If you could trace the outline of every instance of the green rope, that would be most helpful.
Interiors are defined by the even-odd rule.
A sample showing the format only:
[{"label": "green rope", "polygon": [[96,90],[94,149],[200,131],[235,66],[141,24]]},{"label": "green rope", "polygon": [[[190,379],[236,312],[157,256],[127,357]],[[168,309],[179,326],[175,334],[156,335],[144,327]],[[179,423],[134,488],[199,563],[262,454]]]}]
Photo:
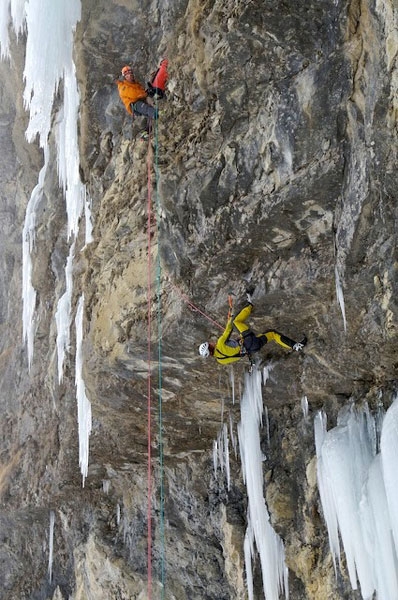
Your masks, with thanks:
[{"label": "green rope", "polygon": [[[165,540],[164,495],[164,459],[163,436],[163,416],[162,379],[162,320],[161,289],[161,280],[160,243],[160,205],[159,182],[159,155],[158,132],[158,117],[155,121],[155,170],[156,192],[156,207],[158,242],[158,248],[156,266],[157,312],[158,334],[158,416],[159,438],[159,458],[160,480],[160,535],[161,557],[161,599],[165,599]],[[156,97],[155,107],[158,112],[158,101]]]}]

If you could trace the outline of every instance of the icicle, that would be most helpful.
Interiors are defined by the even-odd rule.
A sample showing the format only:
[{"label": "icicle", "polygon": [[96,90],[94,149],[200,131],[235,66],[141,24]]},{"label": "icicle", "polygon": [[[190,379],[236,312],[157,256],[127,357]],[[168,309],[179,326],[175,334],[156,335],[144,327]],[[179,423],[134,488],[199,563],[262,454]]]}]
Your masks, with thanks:
[{"label": "icicle", "polygon": [[218,466],[220,468],[221,472],[225,474],[227,481],[227,489],[230,490],[230,471],[229,448],[228,429],[225,423],[220,429],[216,440],[213,441],[213,469],[215,477],[217,477]]},{"label": "icicle", "polygon": [[325,412],[321,411],[315,415],[314,424],[315,443],[317,458],[317,473],[318,485],[323,512],[327,527],[330,548],[336,576],[337,574],[336,556],[340,566],[340,547],[338,533],[337,517],[332,488],[326,474],[323,462],[322,453],[322,449],[326,434],[327,418]]},{"label": "icicle", "polygon": [[382,451],[377,455],[378,433],[375,418],[371,415],[367,403],[357,409],[351,406],[340,410],[336,427],[326,433],[326,418],[323,412],[315,416],[315,438],[318,461],[318,482],[323,511],[328,529],[330,547],[334,563],[340,558],[338,530],[343,544],[351,586],[356,589],[358,580],[363,598],[372,598],[375,591],[379,600],[389,600],[398,596],[397,534],[398,530],[398,478],[396,468],[396,461],[398,454],[398,403],[396,399],[385,415],[382,426],[380,447]]},{"label": "icicle", "polygon": [[102,485],[103,491],[105,494],[109,494],[110,488],[110,481],[108,480],[103,480]]},{"label": "icicle", "polygon": [[18,38],[23,32],[25,28],[25,20],[26,14],[25,10],[26,0],[11,0],[11,17],[13,25],[14,30]]},{"label": "icicle", "polygon": [[288,589],[287,568],[285,564],[285,554],[282,540],[274,531],[269,521],[269,516],[265,502],[263,490],[262,453],[260,443],[259,428],[261,424],[262,410],[261,377],[260,371],[254,370],[252,374],[245,377],[245,387],[241,404],[241,421],[238,428],[242,467],[248,494],[248,529],[246,534],[244,547],[249,599],[253,598],[251,557],[253,556],[252,541],[253,537],[260,557],[264,594],[267,600],[278,600],[282,591],[288,599]]},{"label": "icicle", "polygon": [[306,420],[308,417],[309,412],[308,401],[307,396],[304,395],[301,400],[301,406],[303,414],[304,419]]},{"label": "icicle", "polygon": [[[250,404],[253,412],[260,426],[262,425],[263,414],[264,410],[263,405],[263,401],[261,387],[261,374],[258,370],[254,370],[250,381],[255,381],[259,383],[259,385],[250,385],[250,392],[252,393],[247,394],[248,398]],[[245,385],[245,392],[247,393],[247,382]]]},{"label": "icicle", "polygon": [[121,508],[119,503],[117,503],[116,510],[116,521],[118,527],[120,525],[121,515]]},{"label": "icicle", "polygon": [[224,401],[224,397],[222,397],[221,400],[221,410],[220,419],[221,425],[222,425],[224,418],[224,409],[225,405]]},{"label": "icicle", "polygon": [[218,452],[218,461],[222,474],[224,471],[224,458],[223,439],[220,431],[218,434],[217,442]]},{"label": "icicle", "polygon": [[10,20],[9,3],[5,0],[0,3],[0,45],[1,49],[0,56],[2,60],[10,58],[10,50],[9,43],[10,45],[9,34],[9,26]]},{"label": "icicle", "polygon": [[393,403],[386,413],[383,423],[380,446],[381,450],[383,475],[385,484],[392,530],[398,555],[398,475],[397,468],[398,446],[398,398],[396,397]]},{"label": "icicle", "polygon": [[225,469],[227,481],[227,486],[228,492],[230,489],[230,471],[229,450],[229,444],[227,428],[226,424],[224,424],[223,429],[223,443],[224,457]]},{"label": "icicle", "polygon": [[358,507],[361,496],[362,487],[366,479],[369,467],[374,455],[372,451],[372,446],[367,434],[366,420],[362,411],[358,413],[354,408],[339,412],[338,426],[326,434],[321,453],[325,474],[333,496],[338,525],[343,543],[352,588],[357,590],[357,576],[361,584],[361,588],[365,597],[373,592],[373,585],[370,558],[365,550],[361,526],[358,516]]},{"label": "icicle", "polygon": [[25,0],[3,0],[0,4],[0,43],[1,51],[0,55],[1,59],[10,59],[10,49],[9,28],[12,23],[12,25],[17,37],[23,32],[25,23]]},{"label": "icicle", "polygon": [[54,511],[50,511],[50,516],[49,539],[49,550],[48,569],[48,573],[49,581],[51,584],[52,580],[52,576],[53,558],[53,549],[54,533],[55,515]]},{"label": "icicle", "polygon": [[345,311],[345,306],[342,285],[337,265],[336,263],[335,270],[335,278],[336,294],[340,307],[343,319],[344,331],[346,332],[347,327]]},{"label": "icicle", "polygon": [[236,458],[237,456],[237,442],[235,434],[233,428],[233,422],[232,415],[233,414],[229,413],[229,423],[230,437],[235,456]]},{"label": "icicle", "polygon": [[[393,598],[398,598],[398,586],[396,556],[393,538],[391,534],[391,524],[383,476],[381,458],[380,453],[373,461],[370,467],[368,478],[360,504],[360,514],[366,551],[372,558],[374,577],[374,584],[378,600],[389,600]],[[363,594],[367,591],[362,589]]]},{"label": "icicle", "polygon": [[213,443],[213,465],[214,475],[217,476],[218,460],[218,444],[217,440],[214,440]]},{"label": "icicle", "polygon": [[[58,142],[57,146],[58,152],[58,169],[60,184],[64,191],[68,221],[68,239],[72,236],[76,237],[79,227],[79,221],[84,209],[87,211],[85,186],[81,183],[79,165],[79,154],[77,126],[79,103],[80,102],[77,84],[75,64],[72,61],[65,70],[64,79],[64,97],[63,110],[61,116],[61,120],[58,127]],[[90,223],[90,219],[86,219],[86,228]]]},{"label": "icicle", "polygon": [[[46,147],[51,127],[52,108],[54,96],[64,72],[69,70],[72,62],[74,30],[81,14],[80,0],[71,0],[66,3],[62,0],[30,0],[25,4],[27,34],[24,76],[25,80],[24,103],[30,114],[29,124],[26,133],[27,141],[33,141],[38,134],[41,148]],[[44,20],[43,14],[47,15]]]},{"label": "icicle", "polygon": [[267,385],[266,384],[270,376],[270,373],[273,367],[272,366],[270,362],[269,364],[264,366],[262,371],[262,375],[263,385]]},{"label": "icicle", "polygon": [[27,347],[28,353],[28,365],[30,370],[33,357],[35,326],[36,292],[32,284],[32,276],[33,270],[31,254],[35,243],[36,213],[39,204],[43,196],[45,178],[48,166],[49,158],[48,148],[44,148],[44,164],[40,172],[38,182],[33,191],[27,206],[23,231],[22,253],[23,255],[23,281],[22,288],[23,310],[23,340]]},{"label": "icicle", "polygon": [[58,367],[58,380],[61,384],[63,377],[63,366],[66,352],[69,351],[70,337],[71,313],[71,308],[73,288],[73,281],[72,274],[75,246],[75,242],[73,242],[70,249],[65,270],[65,275],[66,289],[64,294],[59,300],[55,317],[57,329],[57,341]]},{"label": "icicle", "polygon": [[[85,199],[85,190],[80,180],[79,167],[79,150],[77,138],[77,128],[79,99],[75,67],[72,59],[74,31],[81,14],[81,0],[72,0],[66,3],[61,0],[11,0],[11,4],[5,0],[0,6],[0,40],[2,57],[9,56],[9,44],[8,27],[10,19],[10,6],[12,23],[17,35],[26,29],[26,47],[24,76],[25,80],[24,99],[25,106],[29,113],[29,122],[25,137],[31,142],[38,136],[40,145],[44,153],[44,165],[39,175],[39,181],[32,194],[27,207],[23,236],[23,336],[27,346],[29,370],[32,364],[35,327],[35,318],[36,292],[31,283],[33,270],[31,254],[34,242],[37,209],[43,194],[44,181],[49,160],[48,140],[52,124],[52,112],[54,96],[63,77],[64,80],[64,101],[60,112],[62,116],[57,143],[57,159],[60,179],[63,187],[66,201],[68,218],[68,235],[77,235],[79,218],[82,213]],[[89,207],[87,205],[86,234],[88,240],[91,235],[91,220],[89,216]],[[58,367],[62,367],[64,353],[58,345]],[[65,341],[60,343],[65,348],[68,341],[68,335],[64,330],[61,335]],[[64,297],[59,307],[63,313],[62,302],[69,304],[68,298]],[[60,378],[63,370],[58,368]]]},{"label": "icicle", "polygon": [[76,333],[76,371],[75,380],[77,391],[76,391],[78,407],[79,452],[79,463],[83,479],[83,488],[88,472],[89,446],[89,438],[91,431],[92,425],[91,408],[91,404],[87,397],[83,377],[83,357],[82,353],[83,331],[83,318],[84,294],[79,299],[75,321]]},{"label": "icicle", "polygon": [[384,421],[385,413],[385,412],[382,401],[382,392],[380,392],[379,395],[376,416],[375,418],[376,424],[377,448],[380,452],[381,434]]},{"label": "icicle", "polygon": [[245,535],[244,542],[244,552],[246,572],[246,577],[248,596],[249,600],[253,600],[253,580],[252,563],[254,555],[254,535],[251,524],[250,517],[248,514],[248,523]]}]

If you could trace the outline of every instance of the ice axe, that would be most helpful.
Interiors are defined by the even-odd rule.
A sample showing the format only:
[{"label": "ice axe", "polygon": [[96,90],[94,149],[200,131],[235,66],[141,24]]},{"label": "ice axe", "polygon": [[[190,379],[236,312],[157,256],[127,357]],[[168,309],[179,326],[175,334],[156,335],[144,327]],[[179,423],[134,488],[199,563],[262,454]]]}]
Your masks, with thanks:
[{"label": "ice axe", "polygon": [[233,306],[233,298],[231,292],[228,296],[228,301],[229,307],[228,314],[228,318],[229,320],[232,316]]}]

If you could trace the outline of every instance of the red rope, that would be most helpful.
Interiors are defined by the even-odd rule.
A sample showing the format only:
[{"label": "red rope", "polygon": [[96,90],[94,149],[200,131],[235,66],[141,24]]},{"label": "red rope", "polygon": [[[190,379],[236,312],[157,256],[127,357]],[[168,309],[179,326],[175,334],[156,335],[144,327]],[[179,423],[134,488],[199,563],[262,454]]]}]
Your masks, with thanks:
[{"label": "red rope", "polygon": [[192,301],[174,285],[169,281],[170,285],[175,289],[180,296],[194,311],[199,313],[216,326],[220,329],[223,330],[226,328],[224,327],[214,320],[192,303]]},{"label": "red rope", "polygon": [[152,508],[151,504],[152,486],[151,443],[151,300],[152,290],[151,281],[152,277],[151,250],[151,230],[152,208],[151,185],[151,131],[149,131],[149,136],[147,158],[147,229],[148,251],[147,280],[147,304],[148,322],[147,341],[148,363],[147,392],[147,436],[148,440],[147,451],[148,455],[147,474],[148,497],[147,520],[147,568],[148,572],[147,593],[148,600],[151,600],[152,595],[152,554],[151,550],[152,542]]}]

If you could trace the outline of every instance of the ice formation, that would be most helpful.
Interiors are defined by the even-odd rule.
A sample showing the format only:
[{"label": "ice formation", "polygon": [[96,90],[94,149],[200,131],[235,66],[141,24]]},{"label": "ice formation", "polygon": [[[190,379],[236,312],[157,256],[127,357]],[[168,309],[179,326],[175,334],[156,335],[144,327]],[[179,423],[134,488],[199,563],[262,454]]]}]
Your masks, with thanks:
[{"label": "ice formation", "polygon": [[76,372],[75,377],[78,412],[79,446],[79,463],[83,480],[83,487],[88,473],[89,447],[89,441],[92,425],[91,403],[87,397],[83,376],[83,352],[82,348],[83,340],[83,320],[84,294],[79,299],[75,321],[76,333]]},{"label": "ice formation", "polygon": [[22,287],[23,309],[23,341],[26,343],[28,355],[28,365],[30,370],[32,364],[34,349],[35,321],[36,297],[36,292],[32,284],[32,275],[33,267],[31,255],[35,244],[36,213],[43,196],[44,185],[44,181],[47,170],[49,157],[48,148],[45,148],[44,157],[44,164],[40,172],[38,182],[33,191],[27,206],[24,226],[23,231],[22,251],[23,259]]},{"label": "ice formation", "polygon": [[344,330],[346,333],[347,326],[345,310],[345,306],[344,297],[341,279],[339,273],[337,265],[336,264],[335,271],[335,283],[337,300],[338,300],[340,308],[342,314]]},{"label": "ice formation", "polygon": [[[24,74],[25,87],[23,96],[25,107],[29,113],[29,121],[26,133],[27,140],[32,142],[38,139],[44,154],[44,165],[40,173],[38,182],[28,203],[23,234],[23,319],[24,341],[27,347],[29,368],[32,362],[35,330],[36,292],[32,284],[32,253],[34,242],[37,210],[42,199],[49,158],[48,138],[52,129],[54,97],[63,82],[63,100],[56,121],[56,148],[59,179],[64,193],[68,223],[68,237],[77,235],[80,218],[85,208],[86,217],[90,217],[89,206],[86,202],[85,188],[81,182],[79,173],[78,122],[79,96],[73,54],[74,32],[81,15],[81,0],[72,0],[67,3],[61,0],[5,0],[0,9],[0,41],[2,58],[10,58],[9,26],[18,34],[26,31],[26,48]],[[90,225],[86,222],[86,236],[91,237]],[[64,337],[65,321],[59,338]],[[65,314],[65,305],[59,309]],[[71,318],[69,314],[69,327]]]},{"label": "ice formation", "polygon": [[305,420],[308,418],[309,412],[309,408],[307,396],[304,395],[301,400],[301,406],[303,414],[303,416]]},{"label": "ice formation", "polygon": [[[24,105],[30,116],[25,136],[29,142],[38,141],[44,155],[44,164],[40,172],[38,182],[28,201],[23,232],[23,340],[27,348],[29,370],[32,365],[36,324],[36,310],[37,294],[32,283],[34,246],[37,216],[40,204],[46,200],[44,192],[48,165],[50,158],[49,137],[54,127],[56,145],[56,159],[60,184],[65,199],[67,222],[67,231],[70,247],[65,269],[65,290],[58,302],[56,314],[58,367],[58,380],[62,381],[65,354],[69,349],[72,314],[72,272],[75,249],[75,240],[79,230],[81,215],[85,213],[86,244],[92,241],[91,205],[80,177],[80,164],[78,140],[79,96],[75,65],[73,59],[74,32],[81,15],[81,0],[3,0],[0,9],[0,34],[1,58],[10,59],[10,43],[9,30],[12,26],[18,37],[23,31],[26,35],[26,47],[24,73]],[[87,474],[88,456],[88,438],[91,427],[91,408],[85,392],[82,370],[81,339],[76,352],[76,379],[79,427],[80,464],[84,480]],[[62,84],[62,90],[60,107],[54,116],[54,98]],[[80,335],[82,329],[80,325],[82,310],[79,304],[76,325]]]},{"label": "ice formation", "polygon": [[217,476],[218,468],[220,468],[221,472],[224,473],[227,481],[227,489],[230,490],[231,483],[230,476],[230,471],[229,442],[227,425],[225,423],[221,428],[216,440],[213,443],[213,468],[215,476]]},{"label": "ice formation", "polygon": [[1,50],[0,55],[1,59],[10,59],[10,53],[9,25],[11,19],[14,30],[18,37],[24,29],[25,23],[25,0],[4,0],[0,5],[0,44]]},{"label": "ice formation", "polygon": [[364,600],[371,600],[376,592],[378,600],[390,600],[398,597],[398,563],[397,559],[398,539],[398,477],[396,467],[396,458],[398,454],[398,400],[396,398],[385,415],[381,429],[380,452],[378,448],[378,427],[380,415],[372,416],[366,403],[356,409],[353,405],[340,410],[337,426],[327,432],[325,412],[319,412],[315,418],[315,436],[317,459],[318,483],[324,517],[327,525],[330,548],[336,571],[341,565],[341,543],[343,547],[351,585],[355,591],[359,586]]},{"label": "ice formation", "polygon": [[75,65],[70,59],[64,74],[64,100],[58,125],[57,145],[58,151],[57,156],[59,180],[65,196],[68,227],[68,238],[77,236],[79,229],[79,222],[85,207],[86,194],[85,188],[80,179],[79,167],[80,163],[79,158],[78,135],[77,128],[79,104],[80,100],[77,84]]},{"label": "ice formation", "polygon": [[48,572],[49,582],[52,583],[53,559],[54,537],[54,533],[55,515],[54,511],[50,511],[50,515],[49,538],[49,553],[48,568]]},{"label": "ice formation", "polygon": [[278,600],[283,592],[288,599],[288,572],[285,562],[285,553],[283,543],[270,524],[269,516],[264,496],[263,483],[263,455],[260,444],[260,428],[262,421],[263,406],[262,393],[262,378],[261,371],[254,369],[253,373],[245,375],[245,385],[241,405],[241,421],[238,426],[239,441],[243,474],[247,489],[248,501],[247,525],[244,547],[247,583],[249,600],[253,599],[253,585],[252,564],[255,554],[255,546],[260,558],[264,595],[267,600]]},{"label": "ice formation", "polygon": [[72,272],[75,247],[75,243],[72,243],[67,261],[65,270],[66,290],[58,302],[56,314],[57,337],[58,373],[58,380],[61,384],[63,377],[63,369],[65,354],[69,349],[70,343],[70,328],[71,308],[73,288],[73,281]]}]

